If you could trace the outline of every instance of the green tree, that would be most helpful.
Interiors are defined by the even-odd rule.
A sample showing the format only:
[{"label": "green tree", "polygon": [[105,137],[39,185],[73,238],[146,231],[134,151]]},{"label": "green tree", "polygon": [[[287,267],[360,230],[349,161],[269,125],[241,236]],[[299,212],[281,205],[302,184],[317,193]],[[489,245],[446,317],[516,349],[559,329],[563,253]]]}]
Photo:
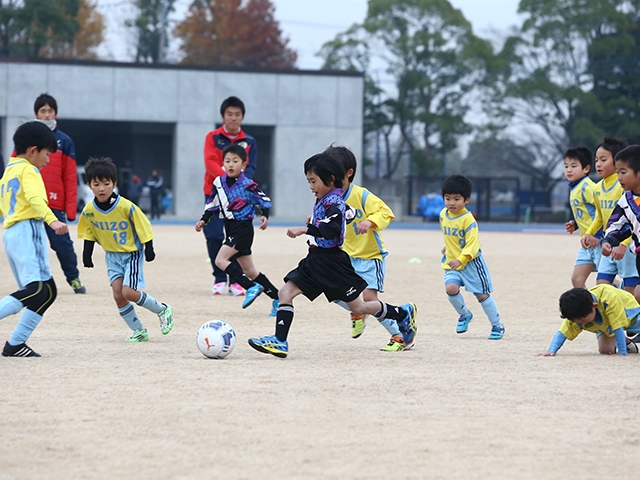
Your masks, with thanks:
[{"label": "green tree", "polygon": [[80,7],[76,18],[79,28],[71,42],[52,42],[43,50],[43,56],[51,58],[69,58],[90,60],[94,60],[98,58],[95,49],[101,44],[104,39],[105,23],[105,18],[96,8],[97,5],[96,0],[80,0]]},{"label": "green tree", "polygon": [[[472,130],[466,118],[470,108],[470,94],[482,79],[486,65],[493,53],[490,44],[474,35],[470,23],[446,0],[370,0],[367,17],[362,25],[356,26],[324,46],[320,54],[325,59],[324,68],[330,69],[360,66],[365,69],[365,125],[368,131],[383,135],[387,148],[385,154],[388,159],[401,155],[405,149],[411,154],[412,170],[417,173],[441,173],[444,156],[456,148],[459,138]],[[393,89],[374,89],[373,73],[377,64],[382,64],[393,85]],[[387,161],[392,170],[385,171],[385,176],[393,175],[397,161]],[[390,141],[394,133],[400,138],[394,146]],[[372,142],[371,134],[364,141]]]},{"label": "green tree", "polygon": [[168,46],[169,39],[168,16],[174,9],[175,0],[134,0],[134,3],[138,10],[138,14],[135,19],[126,21],[126,25],[135,31],[136,41],[136,62],[151,63],[164,63],[166,59],[166,50]]}]

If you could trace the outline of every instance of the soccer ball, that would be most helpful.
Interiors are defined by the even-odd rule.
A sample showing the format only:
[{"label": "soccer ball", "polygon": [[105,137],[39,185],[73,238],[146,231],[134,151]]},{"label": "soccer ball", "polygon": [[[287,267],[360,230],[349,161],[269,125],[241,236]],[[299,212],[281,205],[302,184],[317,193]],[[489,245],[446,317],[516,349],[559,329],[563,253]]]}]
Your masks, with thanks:
[{"label": "soccer ball", "polygon": [[226,322],[218,320],[213,320],[202,325],[196,335],[196,343],[199,349],[206,357],[218,359],[225,358],[233,351],[236,341],[236,334],[232,327]]}]

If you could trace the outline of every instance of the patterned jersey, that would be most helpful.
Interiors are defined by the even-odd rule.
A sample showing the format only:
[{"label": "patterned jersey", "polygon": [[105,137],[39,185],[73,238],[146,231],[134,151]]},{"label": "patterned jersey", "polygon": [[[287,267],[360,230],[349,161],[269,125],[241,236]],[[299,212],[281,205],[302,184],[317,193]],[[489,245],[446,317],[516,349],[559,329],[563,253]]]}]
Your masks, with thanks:
[{"label": "patterned jersey", "polygon": [[640,314],[640,305],[632,294],[624,290],[608,284],[601,284],[589,289],[597,306],[596,313],[594,321],[583,326],[566,319],[563,322],[559,330],[567,339],[572,340],[576,338],[582,331],[599,332],[609,337],[615,337],[614,331],[620,328],[628,328],[635,320],[636,315]]},{"label": "patterned jersey", "polygon": [[[347,227],[344,242],[343,249],[350,257],[368,260],[373,259],[382,260],[387,253],[380,231],[387,227],[395,217],[391,209],[379,198],[361,186],[351,184],[347,191],[342,195],[347,204],[354,212],[355,217],[352,223]],[[358,234],[358,224],[367,219],[374,223],[374,227],[370,229],[364,234]]]},{"label": "patterned jersey", "polygon": [[307,232],[308,237],[307,244],[312,248],[339,248],[343,245],[346,226],[345,213],[347,209],[346,205],[342,197],[342,189],[334,189],[327,193],[322,199],[318,199],[314,205],[313,214]]},{"label": "patterned jersey", "polygon": [[[598,231],[606,229],[610,217],[618,201],[624,192],[617,179],[617,174],[613,174],[598,182],[595,189],[596,203],[596,217],[592,223],[584,234],[596,235]],[[622,244],[628,245],[631,240],[627,240]]]},{"label": "patterned jersey", "polygon": [[48,224],[58,220],[48,206],[46,189],[38,169],[26,159],[13,157],[9,160],[4,174],[0,182],[0,213],[4,218],[3,225],[5,230],[18,222],[33,219],[42,219]]},{"label": "patterned jersey", "polygon": [[[570,192],[569,200],[574,220],[581,236],[583,236],[594,220],[596,215],[596,202],[595,191],[596,185],[587,175],[576,182],[569,182]],[[598,238],[602,238],[603,234],[602,229],[599,229],[595,235]]]},{"label": "patterned jersey", "polygon": [[477,257],[480,250],[480,243],[478,233],[478,226],[473,214],[464,207],[459,214],[454,216],[450,214],[445,207],[440,212],[439,219],[441,230],[444,236],[444,241],[446,250],[445,254],[445,258],[442,264],[443,269],[448,270],[452,270],[448,263],[452,260],[457,259],[462,263],[458,270],[464,268],[467,263]]},{"label": "patterned jersey", "polygon": [[141,250],[144,244],[152,240],[154,236],[150,222],[140,208],[124,197],[117,195],[114,202],[106,212],[95,206],[95,199],[84,207],[78,223],[78,237],[86,240],[98,242],[106,252],[132,252]]},{"label": "patterned jersey", "polygon": [[215,212],[219,212],[220,217],[229,220],[235,220],[239,221],[252,220],[255,215],[255,209],[258,208],[268,217],[268,210],[272,205],[269,197],[262,192],[256,182],[248,178],[241,172],[234,183],[229,185],[227,173],[217,178],[213,181],[212,192],[207,201],[202,219],[206,222],[212,217]]},{"label": "patterned jersey", "polygon": [[223,125],[217,129],[208,133],[205,139],[204,152],[205,175],[204,176],[204,192],[207,196],[211,194],[212,185],[214,179],[224,174],[222,152],[227,145],[234,144],[238,144],[246,150],[247,154],[248,164],[244,173],[247,177],[252,178],[257,168],[257,144],[255,138],[247,134],[241,129],[235,136],[228,133]]},{"label": "patterned jersey", "polygon": [[633,251],[637,256],[640,252],[640,196],[634,195],[632,191],[626,191],[618,202],[610,217],[604,240],[615,247],[630,237]]}]

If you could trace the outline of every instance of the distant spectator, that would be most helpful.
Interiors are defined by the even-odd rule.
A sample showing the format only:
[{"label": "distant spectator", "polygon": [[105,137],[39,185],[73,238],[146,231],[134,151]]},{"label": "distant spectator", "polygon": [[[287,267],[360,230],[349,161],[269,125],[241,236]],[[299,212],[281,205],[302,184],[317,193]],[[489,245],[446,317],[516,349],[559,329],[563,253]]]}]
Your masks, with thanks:
[{"label": "distant spectator", "polygon": [[128,190],[128,197],[130,201],[139,206],[140,194],[141,196],[142,183],[141,178],[135,174],[133,174],[129,183]]},{"label": "distant spectator", "polygon": [[419,199],[416,211],[414,215],[422,216],[424,221],[437,221],[439,218],[439,214],[445,205],[442,196],[433,193],[429,194],[423,194]]},{"label": "distant spectator", "polygon": [[160,201],[162,194],[163,181],[163,177],[159,175],[158,171],[154,169],[151,175],[147,180],[146,185],[150,188],[151,208],[151,219],[155,218],[160,219],[161,209]]}]

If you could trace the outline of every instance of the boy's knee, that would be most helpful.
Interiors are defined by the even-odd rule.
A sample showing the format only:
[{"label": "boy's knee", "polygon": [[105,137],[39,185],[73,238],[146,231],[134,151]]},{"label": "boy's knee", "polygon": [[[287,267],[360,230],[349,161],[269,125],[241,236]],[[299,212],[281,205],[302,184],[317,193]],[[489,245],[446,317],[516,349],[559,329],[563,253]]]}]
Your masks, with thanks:
[{"label": "boy's knee", "polygon": [[29,284],[21,291],[22,295],[22,298],[18,298],[26,308],[42,315],[51,304],[53,303],[57,296],[57,288],[52,277],[51,279],[43,282],[33,282]]},{"label": "boy's knee", "polygon": [[451,296],[457,295],[460,291],[460,287],[456,284],[455,283],[445,284],[445,289],[447,294]]},{"label": "boy's knee", "polygon": [[484,295],[477,295],[476,297],[479,303],[481,303],[488,298],[489,298],[490,295],[486,294],[482,294]]}]

